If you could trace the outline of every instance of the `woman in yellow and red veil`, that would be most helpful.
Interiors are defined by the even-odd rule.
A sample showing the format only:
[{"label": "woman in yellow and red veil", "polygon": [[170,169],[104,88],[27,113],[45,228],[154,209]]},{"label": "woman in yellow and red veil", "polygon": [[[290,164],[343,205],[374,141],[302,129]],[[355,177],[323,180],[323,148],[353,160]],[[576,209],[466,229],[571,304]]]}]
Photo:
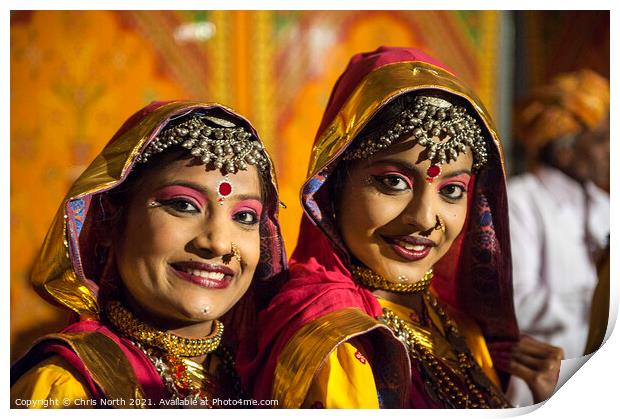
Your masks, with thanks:
[{"label": "woman in yellow and red veil", "polygon": [[[242,377],[257,399],[278,399],[280,407],[404,407],[427,408],[509,407],[502,391],[511,372],[545,384],[534,387],[539,401],[549,397],[557,379],[561,350],[519,336],[512,298],[511,266],[504,165],[499,137],[486,109],[474,93],[440,62],[415,49],[381,47],[373,52],[355,55],[334,87],[312,149],[307,178],[300,193],[304,212],[297,246],[291,258],[288,281],[259,317],[257,346],[244,345],[238,364]],[[396,216],[383,226],[377,221],[397,207]]]},{"label": "woman in yellow and red veil", "polygon": [[234,352],[241,335],[252,329],[257,308],[272,289],[271,277],[285,268],[286,262],[277,216],[279,201],[272,163],[251,123],[228,107],[208,102],[174,101],[152,103],[131,116],[68,191],[52,223],[32,272],[32,283],[44,299],[75,313],[75,321],[61,332],[41,337],[11,369],[11,396],[13,407],[104,407],[115,401],[117,407],[213,407],[209,401],[215,397],[238,399],[241,391],[234,367]]}]

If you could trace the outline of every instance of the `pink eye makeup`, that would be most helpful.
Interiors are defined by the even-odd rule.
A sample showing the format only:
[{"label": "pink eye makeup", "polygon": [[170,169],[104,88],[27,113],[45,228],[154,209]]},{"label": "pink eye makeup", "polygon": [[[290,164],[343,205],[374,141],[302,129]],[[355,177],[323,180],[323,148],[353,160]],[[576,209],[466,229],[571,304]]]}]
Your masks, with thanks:
[{"label": "pink eye makeup", "polygon": [[242,201],[241,201],[234,206],[232,210],[232,219],[240,223],[249,226],[253,226],[259,223],[262,211],[262,204],[260,201],[253,199],[247,199]]},{"label": "pink eye makeup", "polygon": [[462,188],[464,192],[467,192],[469,188],[469,184],[471,179],[471,175],[465,173],[460,175],[451,177],[445,179],[438,185],[438,189],[440,190],[449,185],[457,186]]},{"label": "pink eye makeup", "polygon": [[252,199],[248,199],[239,202],[234,205],[232,212],[235,213],[246,211],[251,211],[255,213],[259,218],[262,213],[263,206],[261,202],[257,200]]},{"label": "pink eye makeup", "polygon": [[190,201],[199,208],[203,208],[207,201],[207,197],[202,192],[190,187],[181,185],[169,185],[171,186],[166,186],[157,191],[154,198],[158,201],[168,201],[182,199],[186,199]]},{"label": "pink eye makeup", "polygon": [[379,164],[371,168],[370,171],[371,176],[378,180],[382,185],[396,189],[413,189],[414,180],[410,173],[395,165],[391,164]]},{"label": "pink eye makeup", "polygon": [[469,184],[472,177],[468,174],[459,174],[461,175],[456,175],[443,180],[438,186],[437,188],[440,194],[445,198],[452,202],[456,202],[462,199],[469,189]]}]

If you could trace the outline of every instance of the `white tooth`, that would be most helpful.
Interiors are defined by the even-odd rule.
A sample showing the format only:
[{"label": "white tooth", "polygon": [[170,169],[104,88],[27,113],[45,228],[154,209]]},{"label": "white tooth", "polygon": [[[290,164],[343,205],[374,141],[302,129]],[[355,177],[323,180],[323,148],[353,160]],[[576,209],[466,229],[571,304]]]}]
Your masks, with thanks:
[{"label": "white tooth", "polygon": [[426,248],[425,247],[424,245],[414,245],[410,243],[402,241],[399,242],[399,243],[402,248],[403,246],[406,250],[417,251],[422,251]]},{"label": "white tooth", "polygon": [[413,250],[413,245],[407,242],[401,241],[399,243],[401,247],[403,247],[408,250]]},{"label": "white tooth", "polygon": [[207,279],[217,280],[221,280],[225,277],[224,273],[219,272],[207,271],[200,270],[189,268],[185,268],[184,271],[194,276],[195,276]]}]

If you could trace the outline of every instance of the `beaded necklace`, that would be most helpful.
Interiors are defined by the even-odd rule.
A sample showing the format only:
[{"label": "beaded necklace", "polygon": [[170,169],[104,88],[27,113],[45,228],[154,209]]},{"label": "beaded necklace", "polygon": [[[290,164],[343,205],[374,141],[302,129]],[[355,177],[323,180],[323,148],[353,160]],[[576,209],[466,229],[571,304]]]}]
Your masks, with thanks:
[{"label": "beaded necklace", "polygon": [[[386,324],[407,347],[409,354],[421,375],[428,393],[434,400],[440,400],[449,408],[502,408],[511,407],[503,394],[489,379],[474,359],[463,337],[458,331],[455,323],[449,318],[436,299],[428,291],[424,291],[423,296],[426,302],[435,309],[441,321],[447,341],[455,352],[458,362],[458,371],[453,371],[442,363],[424,343],[419,334],[408,324],[388,308],[383,308],[383,315],[378,319]],[[463,378],[462,389],[453,380],[452,375],[459,375]]]},{"label": "beaded necklace", "polygon": [[[408,352],[422,377],[429,396],[436,401],[441,400],[447,407],[458,408],[500,408],[511,407],[503,394],[489,379],[474,359],[463,337],[459,332],[455,323],[450,319],[437,300],[429,291],[433,270],[428,270],[422,279],[413,284],[393,283],[388,281],[368,268],[353,266],[351,272],[359,282],[370,288],[394,292],[411,294],[420,293],[427,304],[435,310],[441,322],[446,340],[455,353],[458,363],[456,371],[447,366],[433,354],[428,344],[428,338],[415,329],[388,308],[383,308],[383,315],[377,319],[386,324],[407,347]],[[451,375],[461,378],[463,390],[454,381]]]},{"label": "beaded necklace", "polygon": [[191,379],[187,365],[180,359],[171,361],[166,355],[152,348],[146,347],[139,342],[130,341],[133,345],[140,349],[154,365],[173,401],[196,401],[192,403],[175,403],[180,406],[192,406],[214,408],[210,401],[215,397],[232,395],[237,398],[245,398],[241,385],[240,378],[236,372],[233,356],[227,348],[223,346],[218,347],[215,352],[221,362],[218,368],[218,378],[228,377],[226,389],[231,389],[231,393],[222,394],[220,383],[215,383],[205,368],[203,378],[199,383]]},{"label": "beaded necklace", "polygon": [[106,307],[108,318],[117,329],[127,336],[135,340],[163,350],[167,353],[177,356],[193,357],[202,356],[214,351],[219,345],[221,341],[224,329],[223,324],[218,320],[214,320],[215,328],[211,335],[201,339],[194,339],[184,338],[155,328],[144,323],[138,319],[118,301],[111,301]]}]

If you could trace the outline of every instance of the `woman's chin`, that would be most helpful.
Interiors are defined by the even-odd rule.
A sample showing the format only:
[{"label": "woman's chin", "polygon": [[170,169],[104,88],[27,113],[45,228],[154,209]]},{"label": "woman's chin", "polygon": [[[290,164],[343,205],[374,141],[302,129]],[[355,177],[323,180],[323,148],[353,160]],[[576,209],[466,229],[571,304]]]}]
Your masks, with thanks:
[{"label": "woman's chin", "polygon": [[382,276],[391,282],[398,283],[414,283],[422,279],[429,269],[433,266],[425,264],[422,267],[421,263],[420,265],[415,267],[407,266],[396,266],[392,269],[388,269],[386,274]]}]

